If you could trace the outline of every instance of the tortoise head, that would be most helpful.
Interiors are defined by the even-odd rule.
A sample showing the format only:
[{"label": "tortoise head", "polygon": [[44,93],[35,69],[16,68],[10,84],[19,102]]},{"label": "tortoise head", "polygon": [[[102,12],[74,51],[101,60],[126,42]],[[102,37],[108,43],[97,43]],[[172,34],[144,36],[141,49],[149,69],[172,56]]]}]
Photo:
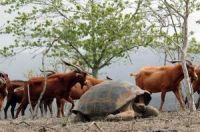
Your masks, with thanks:
[{"label": "tortoise head", "polygon": [[149,104],[151,100],[151,96],[149,92],[145,91],[143,94],[139,95],[134,99],[134,103],[138,103],[148,105]]}]

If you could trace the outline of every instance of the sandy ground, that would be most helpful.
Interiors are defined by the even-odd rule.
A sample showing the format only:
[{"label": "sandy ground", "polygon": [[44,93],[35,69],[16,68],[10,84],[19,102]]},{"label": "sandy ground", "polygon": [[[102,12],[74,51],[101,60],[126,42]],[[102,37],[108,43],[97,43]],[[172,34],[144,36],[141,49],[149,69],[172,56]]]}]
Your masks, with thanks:
[{"label": "sandy ground", "polygon": [[11,119],[5,120],[0,120],[0,132],[31,132],[35,131],[40,132],[44,132],[49,131],[56,132],[96,132],[100,131],[107,132],[125,132],[130,131],[139,132],[143,131],[152,132],[169,132],[167,131],[174,132],[178,131],[185,132],[200,132],[200,111],[193,112],[191,113],[187,111],[183,111],[185,112],[162,112],[158,117],[148,118],[142,119],[142,118],[129,121],[114,121],[98,120],[90,122],[75,122],[73,121],[74,117],[73,115],[67,118],[68,117],[60,118],[43,118],[33,119],[35,120],[25,117],[19,117],[18,119],[12,120]]}]

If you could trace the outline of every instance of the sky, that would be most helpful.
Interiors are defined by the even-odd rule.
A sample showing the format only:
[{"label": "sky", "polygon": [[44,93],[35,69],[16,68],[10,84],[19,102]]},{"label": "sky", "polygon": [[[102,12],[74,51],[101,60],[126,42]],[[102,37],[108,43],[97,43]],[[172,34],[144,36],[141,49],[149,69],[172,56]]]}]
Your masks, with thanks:
[{"label": "sky", "polygon": [[[129,76],[129,73],[132,72],[136,73],[141,67],[146,66],[159,65],[163,65],[163,55],[146,48],[140,48],[139,50],[131,52],[131,53],[130,57],[131,61],[122,59],[118,59],[113,63],[109,66],[104,68],[100,71],[100,77],[98,77],[104,79],[107,75],[115,80],[125,80],[135,84],[134,79]],[[29,71],[33,70],[37,72],[39,72],[39,68],[41,68],[41,55],[39,55],[33,58],[33,53],[25,52],[21,53],[16,56],[7,58],[0,57],[0,71],[4,71],[4,72],[8,73],[9,76],[11,80],[18,79],[26,80],[25,74]],[[194,31],[194,35],[196,39],[200,41],[200,25],[195,22],[200,19],[200,13],[196,11],[196,13],[191,14],[189,18],[189,29],[193,31]],[[8,35],[0,35],[0,47],[7,45],[13,41],[13,37]],[[168,106],[174,107],[177,102],[173,95],[170,93],[168,94],[167,95],[166,102],[169,102],[168,103],[164,105],[164,109],[170,108],[165,106],[169,105]],[[8,16],[2,12],[5,8],[1,7],[0,12],[0,27],[6,23],[6,21],[12,18],[12,16]],[[154,97],[152,103],[156,105],[157,106],[159,106],[160,94],[155,94],[155,99]]]}]

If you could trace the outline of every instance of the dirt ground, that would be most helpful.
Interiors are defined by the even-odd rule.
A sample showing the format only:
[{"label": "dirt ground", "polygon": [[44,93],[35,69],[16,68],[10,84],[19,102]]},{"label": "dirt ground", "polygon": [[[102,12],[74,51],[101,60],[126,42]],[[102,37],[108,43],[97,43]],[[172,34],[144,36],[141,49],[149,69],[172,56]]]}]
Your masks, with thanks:
[{"label": "dirt ground", "polygon": [[158,117],[148,118],[142,119],[142,118],[129,121],[114,121],[98,120],[90,122],[75,122],[73,121],[74,117],[73,114],[71,117],[67,118],[68,117],[60,118],[40,118],[32,120],[32,119],[25,117],[19,117],[18,119],[12,120],[11,119],[5,120],[0,120],[0,132],[34,132],[32,131],[44,132],[49,131],[56,132],[96,132],[100,131],[107,132],[126,132],[128,131],[141,132],[145,131],[150,132],[169,132],[167,131],[174,132],[178,131],[185,132],[196,132],[200,131],[200,111],[193,112],[191,113],[187,111],[181,112],[164,112],[160,113]]}]

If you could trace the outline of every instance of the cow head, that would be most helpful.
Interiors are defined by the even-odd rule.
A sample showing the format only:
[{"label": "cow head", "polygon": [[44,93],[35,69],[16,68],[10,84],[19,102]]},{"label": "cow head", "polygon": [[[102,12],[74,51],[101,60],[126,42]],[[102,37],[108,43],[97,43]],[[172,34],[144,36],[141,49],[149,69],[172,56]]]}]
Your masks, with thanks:
[{"label": "cow head", "polygon": [[86,73],[82,71],[83,72],[80,72],[76,73],[77,82],[79,82],[81,86],[82,89],[83,87],[83,86],[87,84],[86,79],[86,77],[87,73]]},{"label": "cow head", "polygon": [[0,110],[2,108],[3,104],[3,102],[7,94],[7,86],[9,85],[10,81],[7,74],[2,72],[0,72]]},{"label": "cow head", "polygon": [[[198,79],[198,77],[195,71],[195,66],[188,60],[186,60],[186,65],[188,72],[189,75],[191,79],[191,82],[193,82],[193,81]],[[169,61],[172,63],[180,62],[182,61]]]},{"label": "cow head", "polygon": [[195,66],[193,65],[192,64],[190,61],[186,60],[186,66],[188,70],[188,73],[191,79],[191,82],[195,81],[193,80],[198,80],[198,77],[195,71]]},{"label": "cow head", "polygon": [[75,71],[73,71],[77,74],[76,75],[77,82],[79,82],[81,86],[82,89],[85,84],[86,86],[86,76],[87,74],[84,70],[77,66],[66,62],[63,60],[61,60],[65,65],[74,67],[75,69]]}]

